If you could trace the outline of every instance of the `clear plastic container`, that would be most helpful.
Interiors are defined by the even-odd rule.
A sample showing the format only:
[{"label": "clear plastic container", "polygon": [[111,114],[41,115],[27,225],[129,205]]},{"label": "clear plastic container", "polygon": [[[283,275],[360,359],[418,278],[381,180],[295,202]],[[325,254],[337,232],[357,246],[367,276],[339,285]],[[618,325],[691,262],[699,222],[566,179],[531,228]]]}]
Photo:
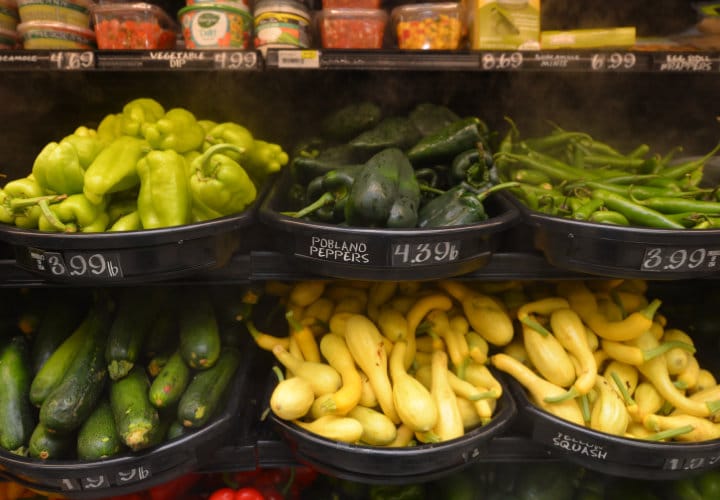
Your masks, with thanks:
[{"label": "clear plastic container", "polygon": [[392,10],[392,19],[398,47],[402,49],[421,50],[454,50],[459,48],[460,42],[465,29],[460,4],[453,2],[446,2],[442,3],[422,3],[398,6]]},{"label": "clear plastic container", "polygon": [[52,21],[76,26],[82,28],[89,28],[90,24],[91,10],[92,3],[91,0],[17,0],[20,22],[25,23],[32,21]]},{"label": "clear plastic container", "polygon": [[182,31],[186,48],[191,49],[225,49],[229,48],[246,49],[250,47],[252,36],[252,19],[248,10],[244,8],[236,8],[227,3],[198,3],[183,8],[177,13],[182,25]]},{"label": "clear plastic container", "polygon": [[378,9],[381,5],[381,0],[322,0],[322,5],[323,9],[346,8],[373,9]]},{"label": "clear plastic container", "polygon": [[69,50],[74,49],[91,50],[95,48],[95,34],[93,30],[78,27],[74,25],[65,23],[50,21],[29,21],[29,22],[18,24],[17,29],[22,36],[24,49],[32,49]]},{"label": "clear plastic container", "polygon": [[380,49],[383,45],[383,38],[388,16],[384,10],[378,9],[335,8],[337,9],[324,9],[317,14],[317,22],[323,48],[348,49]]},{"label": "clear plastic container", "polygon": [[19,48],[19,37],[16,31],[12,30],[0,29],[0,50],[4,50],[13,49]]},{"label": "clear plastic container", "polygon": [[312,41],[312,27],[311,23],[312,15],[310,10],[304,3],[293,0],[260,0],[255,3],[254,16],[254,46],[264,54],[268,48],[310,48]]},{"label": "clear plastic container", "polygon": [[19,21],[19,16],[17,6],[15,0],[0,0],[0,30],[5,30],[14,31]]},{"label": "clear plastic container", "polygon": [[179,27],[175,21],[162,9],[158,6],[146,3],[106,3],[93,8],[94,27],[98,49],[170,49],[175,48]]}]

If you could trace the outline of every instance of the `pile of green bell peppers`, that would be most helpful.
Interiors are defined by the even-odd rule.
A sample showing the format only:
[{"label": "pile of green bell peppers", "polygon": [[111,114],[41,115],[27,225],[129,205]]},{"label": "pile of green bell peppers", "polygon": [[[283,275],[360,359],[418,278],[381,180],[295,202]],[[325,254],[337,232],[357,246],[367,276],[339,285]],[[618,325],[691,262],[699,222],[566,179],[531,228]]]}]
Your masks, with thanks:
[{"label": "pile of green bell peppers", "polygon": [[178,107],[167,110],[154,98],[142,97],[127,102],[119,112],[106,115],[95,129],[82,125],[69,135],[45,145],[34,159],[32,171],[28,176],[7,182],[0,190],[0,222],[27,229],[70,233],[77,232],[129,231],[179,226],[241,213],[255,201],[259,188],[288,163],[288,155],[280,145],[256,139],[248,129],[237,123],[199,119],[189,110]]}]

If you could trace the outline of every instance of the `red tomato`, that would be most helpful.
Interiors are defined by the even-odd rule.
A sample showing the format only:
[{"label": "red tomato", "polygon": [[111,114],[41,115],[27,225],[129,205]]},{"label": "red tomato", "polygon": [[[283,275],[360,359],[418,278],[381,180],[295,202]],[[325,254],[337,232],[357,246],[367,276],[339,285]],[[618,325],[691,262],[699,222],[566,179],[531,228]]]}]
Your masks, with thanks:
[{"label": "red tomato", "polygon": [[208,500],[235,500],[236,496],[236,491],[231,488],[227,487],[228,488],[222,488],[212,493]]},{"label": "red tomato", "polygon": [[263,495],[260,491],[254,488],[249,487],[245,487],[240,489],[235,492],[234,500],[267,500],[267,497]]}]

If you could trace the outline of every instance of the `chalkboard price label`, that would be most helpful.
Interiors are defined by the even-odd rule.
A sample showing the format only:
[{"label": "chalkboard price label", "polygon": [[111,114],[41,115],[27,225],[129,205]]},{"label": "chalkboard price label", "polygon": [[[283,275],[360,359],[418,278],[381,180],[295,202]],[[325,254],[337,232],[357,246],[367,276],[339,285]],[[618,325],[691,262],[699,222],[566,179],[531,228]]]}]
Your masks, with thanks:
[{"label": "chalkboard price label", "polygon": [[714,270],[720,270],[720,249],[694,248],[670,247],[649,247],[645,250],[641,265],[641,270],[651,272],[680,272]]},{"label": "chalkboard price label", "polygon": [[90,51],[79,52],[68,51],[64,52],[54,52],[50,54],[49,59],[51,67],[62,70],[83,70],[93,68],[95,64],[94,52]]},{"label": "chalkboard price label", "polygon": [[720,463],[720,455],[686,457],[677,457],[667,458],[664,463],[663,468],[665,470],[698,470],[710,468],[716,468]]},{"label": "chalkboard price label", "polygon": [[69,252],[63,253],[31,248],[27,250],[26,261],[33,270],[42,274],[56,278],[85,279],[113,280],[122,279],[123,275],[119,255],[114,253],[90,252]]},{"label": "chalkboard price label", "polygon": [[610,53],[597,53],[592,55],[591,62],[591,69],[595,71],[608,71],[631,70],[635,68],[637,64],[637,58],[635,54],[631,52],[624,53],[616,52]]},{"label": "chalkboard price label", "polygon": [[524,60],[522,52],[513,52],[509,53],[505,52],[497,53],[488,52],[483,54],[481,58],[481,68],[484,70],[515,70],[520,69],[523,65]]},{"label": "chalkboard price label", "polygon": [[395,243],[391,244],[391,263],[393,267],[433,265],[437,264],[448,263],[458,260],[460,253],[460,243],[457,241],[445,241],[443,242],[421,243],[413,243],[409,242]]}]

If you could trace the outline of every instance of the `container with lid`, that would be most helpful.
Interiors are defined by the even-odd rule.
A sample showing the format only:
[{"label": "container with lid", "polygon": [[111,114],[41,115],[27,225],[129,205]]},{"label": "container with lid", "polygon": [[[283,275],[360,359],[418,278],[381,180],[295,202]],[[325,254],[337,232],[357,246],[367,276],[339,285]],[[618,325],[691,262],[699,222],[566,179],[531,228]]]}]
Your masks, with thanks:
[{"label": "container with lid", "polygon": [[93,10],[94,25],[98,49],[171,49],[175,47],[177,35],[179,28],[172,18],[158,6],[146,3],[106,3],[96,6]]},{"label": "container with lid", "polygon": [[392,19],[397,41],[398,48],[416,50],[453,50],[458,49],[464,31],[462,14],[460,4],[455,2],[445,2],[441,3],[421,3],[398,6],[392,10]]},{"label": "container with lid", "polygon": [[322,0],[322,5],[323,9],[346,8],[375,9],[381,8],[381,0]]},{"label": "container with lid", "polygon": [[15,0],[0,0],[0,30],[7,30],[11,31],[15,30],[19,20],[18,8]]},{"label": "container with lid", "polygon": [[185,4],[186,6],[214,4],[221,4],[229,6],[235,8],[243,10],[250,11],[250,7],[249,0],[186,0]]},{"label": "container with lid", "polygon": [[269,48],[310,48],[312,40],[311,11],[303,3],[293,0],[259,0],[256,4],[254,12],[254,29],[255,33],[254,42],[255,47],[264,53]]},{"label": "container with lid", "polygon": [[381,9],[343,8],[334,8],[321,10],[316,18],[323,48],[346,49],[382,49],[385,28],[387,21],[387,13]]},{"label": "container with lid", "polygon": [[0,48],[5,50],[10,49],[14,49],[19,48],[20,44],[19,41],[19,37],[16,31],[12,30],[0,29]]},{"label": "container with lid", "polygon": [[246,49],[250,47],[250,43],[252,31],[252,20],[249,11],[244,8],[239,8],[228,3],[197,3],[180,9],[178,16],[182,25],[182,30],[186,48],[191,49],[216,49],[231,48]]},{"label": "container with lid", "polygon": [[62,50],[70,50],[74,49],[91,50],[95,48],[95,34],[93,30],[85,28],[81,28],[74,25],[60,22],[46,21],[30,21],[19,24],[17,28],[23,39],[23,48],[28,49],[53,50],[57,49]]},{"label": "container with lid", "polygon": [[87,29],[90,25],[91,9],[92,4],[90,0],[17,0],[20,22],[25,23],[32,21],[51,21],[63,23]]}]

